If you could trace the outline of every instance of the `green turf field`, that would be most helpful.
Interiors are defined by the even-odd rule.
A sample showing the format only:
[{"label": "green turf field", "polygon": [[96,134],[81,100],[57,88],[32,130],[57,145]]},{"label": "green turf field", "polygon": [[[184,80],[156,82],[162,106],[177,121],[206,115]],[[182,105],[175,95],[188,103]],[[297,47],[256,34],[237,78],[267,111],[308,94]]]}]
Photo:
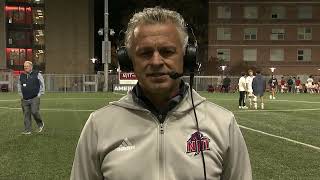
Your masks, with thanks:
[{"label": "green turf field", "polygon": [[[238,110],[238,94],[215,94],[201,93],[208,99],[234,112],[246,140],[251,160],[254,180],[320,180],[320,95],[298,94],[278,94],[276,100],[265,100],[265,110]],[[20,101],[18,95],[9,93],[0,93],[0,180],[16,180],[25,179],[30,180],[69,179],[76,144],[82,128],[90,113],[112,101],[119,99],[123,95],[110,93],[73,93],[67,94],[49,93],[41,98],[41,113],[45,123],[44,132],[40,134],[34,133],[28,136],[19,134],[23,131],[22,113],[20,109]],[[36,129],[34,120],[33,122],[34,130]]]}]

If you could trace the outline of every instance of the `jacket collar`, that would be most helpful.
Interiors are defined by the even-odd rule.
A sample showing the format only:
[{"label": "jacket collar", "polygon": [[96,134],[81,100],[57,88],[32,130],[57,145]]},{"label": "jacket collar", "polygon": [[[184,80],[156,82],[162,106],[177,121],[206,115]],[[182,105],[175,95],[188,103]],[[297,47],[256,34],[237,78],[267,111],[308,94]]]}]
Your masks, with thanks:
[{"label": "jacket collar", "polygon": [[[198,94],[195,90],[191,89],[188,83],[183,82],[184,86],[188,87],[183,91],[179,91],[184,93],[181,99],[177,103],[173,103],[173,107],[169,108],[173,113],[179,114],[183,114],[189,111],[193,109],[190,93],[192,90],[194,101],[194,105],[196,106],[200,104],[206,100],[206,99]],[[110,102],[110,104],[122,107],[128,109],[150,112],[149,108],[147,108],[139,102],[137,102],[141,100],[134,100],[134,99],[136,95],[132,95],[134,94],[134,88],[132,91],[128,91],[127,95],[123,97],[119,100],[118,101]]]},{"label": "jacket collar", "polygon": [[134,102],[138,104],[147,109],[155,115],[157,116],[161,115],[164,116],[171,110],[179,104],[183,98],[187,93],[189,86],[186,85],[182,79],[181,81],[178,93],[173,97],[170,99],[167,108],[161,109],[160,109],[153,105],[153,103],[147,98],[143,92],[139,83],[133,88],[132,93],[132,97]]}]

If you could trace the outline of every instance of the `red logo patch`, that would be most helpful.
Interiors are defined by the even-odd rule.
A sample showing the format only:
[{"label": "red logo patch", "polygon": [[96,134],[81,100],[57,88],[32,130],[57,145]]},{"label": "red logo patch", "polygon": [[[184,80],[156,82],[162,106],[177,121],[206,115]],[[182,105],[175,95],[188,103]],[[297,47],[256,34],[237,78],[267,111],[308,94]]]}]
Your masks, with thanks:
[{"label": "red logo patch", "polygon": [[197,132],[193,133],[187,142],[186,147],[186,153],[195,153],[194,156],[198,155],[201,151],[210,150],[209,145],[210,139],[199,132],[200,133]]}]

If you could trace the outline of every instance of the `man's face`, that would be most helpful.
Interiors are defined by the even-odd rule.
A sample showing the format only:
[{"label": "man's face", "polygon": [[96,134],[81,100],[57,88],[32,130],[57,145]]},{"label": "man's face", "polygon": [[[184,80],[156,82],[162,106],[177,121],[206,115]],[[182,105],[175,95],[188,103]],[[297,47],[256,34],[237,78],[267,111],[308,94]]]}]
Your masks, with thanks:
[{"label": "man's face", "polygon": [[252,76],[253,76],[253,72],[251,71],[249,71],[249,75]]},{"label": "man's face", "polygon": [[140,86],[146,91],[153,94],[171,93],[177,89],[179,85],[180,80],[174,80],[167,74],[173,71],[175,72],[182,73],[183,71],[183,49],[178,32],[174,24],[169,23],[169,24],[140,25],[135,28],[134,33],[131,50],[131,56],[135,73],[138,79]]},{"label": "man's face", "polygon": [[26,73],[30,73],[32,69],[32,66],[28,63],[24,63],[24,70]]}]

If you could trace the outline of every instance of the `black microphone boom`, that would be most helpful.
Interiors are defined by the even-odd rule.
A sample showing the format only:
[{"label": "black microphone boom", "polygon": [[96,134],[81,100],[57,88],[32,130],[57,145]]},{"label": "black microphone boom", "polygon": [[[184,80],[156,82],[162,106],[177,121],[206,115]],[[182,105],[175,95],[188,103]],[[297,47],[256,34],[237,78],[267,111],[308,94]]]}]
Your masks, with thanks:
[{"label": "black microphone boom", "polygon": [[169,78],[176,79],[183,76],[183,73],[171,72],[169,74],[167,74],[171,77]]}]

